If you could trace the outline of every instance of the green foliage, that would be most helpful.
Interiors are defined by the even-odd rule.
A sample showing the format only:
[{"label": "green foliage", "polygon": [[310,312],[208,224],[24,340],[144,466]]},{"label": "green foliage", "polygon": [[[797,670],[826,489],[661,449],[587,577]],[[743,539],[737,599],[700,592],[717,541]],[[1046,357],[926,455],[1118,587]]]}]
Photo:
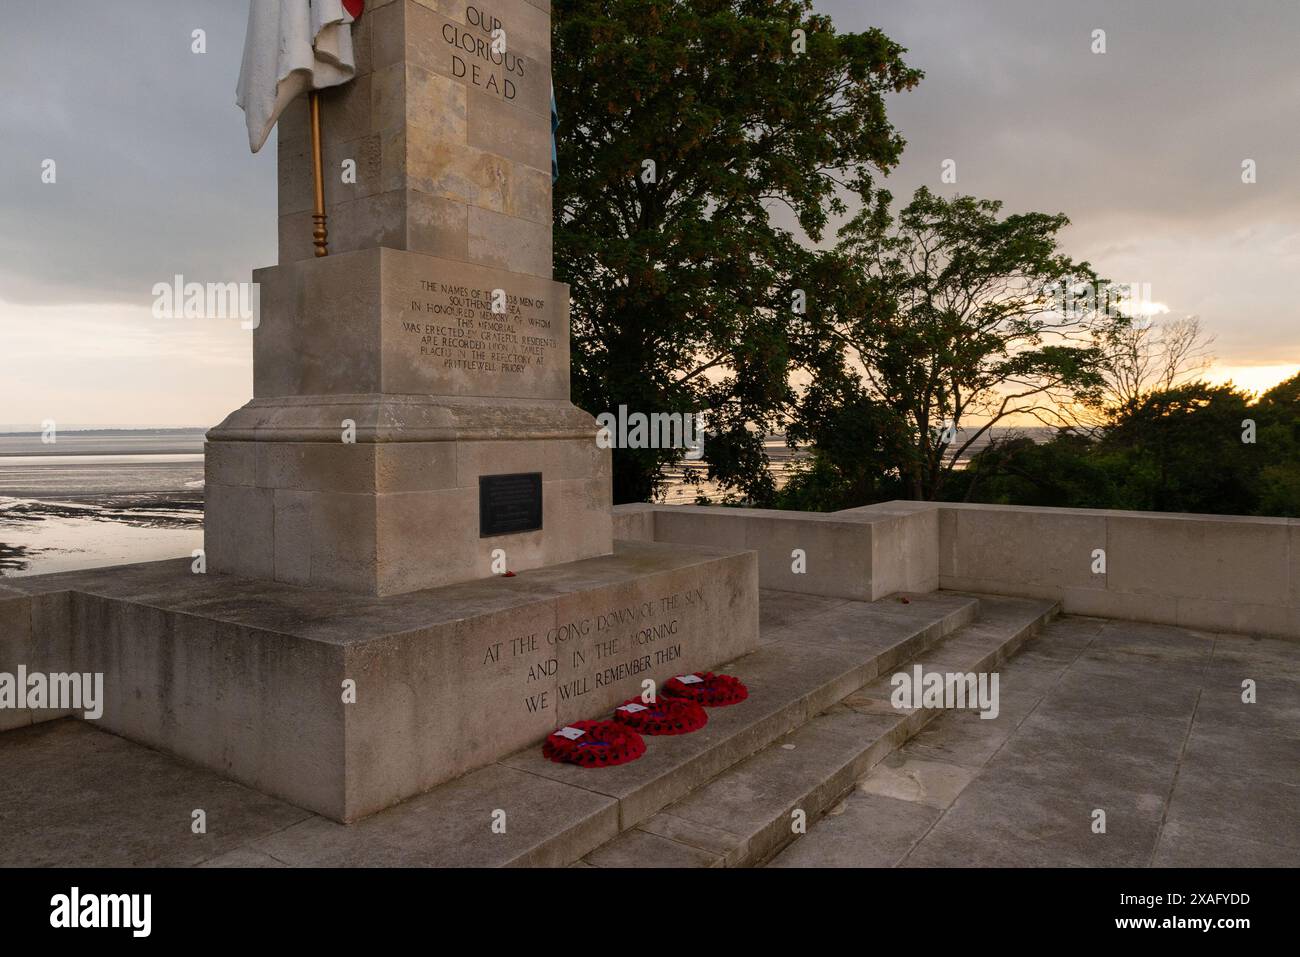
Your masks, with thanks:
[{"label": "green foliage", "polygon": [[[1112,420],[1094,439],[1065,434],[1042,446],[1026,441],[998,444],[976,456],[949,490],[951,497],[977,502],[1223,514],[1300,516],[1300,379],[1299,375],[1256,399],[1228,385],[1216,386],[1198,382],[1150,394],[1115,411]],[[1255,422],[1255,442],[1243,441],[1247,420]]]},{"label": "green foliage", "polygon": [[[955,463],[986,428],[1029,418],[1057,425],[1063,408],[1100,408],[1107,402],[1104,346],[1118,342],[1124,323],[1093,311],[1061,313],[1044,303],[1046,288],[1103,284],[1089,265],[1063,255],[1057,237],[1069,221],[1061,214],[1004,214],[1000,203],[967,196],[939,197],[922,188],[896,215],[874,178],[897,164],[904,142],[886,117],[885,96],[914,87],[922,75],[902,61],[905,51],[877,30],[842,35],[805,0],[556,0],[552,66],[561,115],[559,180],[554,193],[555,272],[572,290],[573,398],[587,410],[706,413],[708,478],[722,485],[725,499],[813,510],[839,509],[897,497],[1177,511],[1300,515],[1300,376],[1254,399],[1230,387],[1132,388],[1104,426],[1089,437],[1063,431],[1050,443],[998,440],[960,471]],[[683,450],[615,450],[615,502],[650,500]],[[768,472],[763,435],[781,428],[812,452],[778,494]],[[833,218],[848,214],[857,209],[833,250],[810,249],[802,240],[821,241]],[[793,53],[791,32],[806,30],[807,52]],[[1256,423],[1256,443],[1241,442],[1244,419]],[[790,308],[795,289],[806,292],[806,314]],[[943,433],[967,423],[960,446]]]},{"label": "green foliage", "polygon": [[909,438],[898,418],[886,407],[872,398],[858,380],[844,375],[820,375],[812,381],[802,397],[799,415],[786,433],[791,443],[811,447],[812,455],[792,466],[790,478],[776,498],[777,507],[811,511],[832,511],[895,498],[902,494],[900,465],[911,453]]},{"label": "green foliage", "polygon": [[[847,212],[846,196],[868,206],[875,202],[873,173],[897,164],[904,142],[886,118],[884,95],[913,87],[922,74],[905,66],[902,49],[877,30],[839,36],[829,17],[813,14],[810,0],[555,0],[552,66],[562,121],[558,141],[561,176],[554,193],[555,273],[572,291],[574,402],[595,414],[624,404],[636,412],[706,412],[709,477],[757,502],[770,500],[773,490],[761,442],[791,400],[790,371],[814,359],[816,315],[793,316],[790,293],[802,287],[815,304],[818,290],[834,288],[837,259],[809,251],[773,220],[773,209],[784,206],[807,236],[819,239],[831,216]],[[614,501],[643,501],[655,495],[661,468],[681,459],[681,450],[615,450]],[[807,52],[791,52],[793,28],[807,31]],[[655,163],[655,182],[643,178],[645,159]]]},{"label": "green foliage", "polygon": [[[1065,216],[1036,213],[1002,215],[1001,203],[964,196],[941,198],[922,187],[895,218],[880,208],[866,209],[845,229],[839,251],[857,276],[837,303],[828,335],[844,361],[839,372],[855,384],[839,391],[860,407],[865,398],[893,419],[888,431],[892,446],[905,436],[893,459],[908,498],[938,498],[969,442],[1010,415],[1049,417],[1063,403],[1095,403],[1104,380],[1096,339],[1111,320],[1095,309],[1067,313],[1052,309],[1044,290],[1100,281],[1087,262],[1075,262],[1058,250],[1058,232],[1069,223]],[[800,421],[828,414],[817,396],[800,404]],[[976,418],[983,426],[958,444],[949,432]],[[875,450],[863,450],[861,462],[835,464],[852,471],[865,466]]]},{"label": "green foliage", "polygon": [[948,500],[1031,506],[1052,506],[1068,500],[1075,507],[1114,508],[1117,491],[1103,456],[1089,456],[1090,444],[1088,439],[1062,431],[1052,442],[1039,444],[1026,437],[1016,437],[994,443],[972,458],[968,468],[955,472],[946,490]]},{"label": "green foliage", "polygon": [[1300,374],[1265,392],[1254,405],[1252,410],[1259,419],[1257,445],[1264,453],[1261,457],[1263,464],[1258,476],[1258,499],[1257,514],[1300,517]]}]

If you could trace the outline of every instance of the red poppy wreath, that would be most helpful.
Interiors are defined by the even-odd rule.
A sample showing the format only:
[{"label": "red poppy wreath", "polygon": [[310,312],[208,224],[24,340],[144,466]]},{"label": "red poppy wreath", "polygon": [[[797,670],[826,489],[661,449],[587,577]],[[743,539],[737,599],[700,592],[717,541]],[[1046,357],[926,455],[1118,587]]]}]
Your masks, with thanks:
[{"label": "red poppy wreath", "polygon": [[614,720],[631,728],[641,734],[652,735],[673,735],[689,733],[698,730],[708,722],[707,714],[699,704],[684,698],[676,698],[660,695],[654,703],[646,703],[639,697],[630,699],[615,710]]},{"label": "red poppy wreath", "polygon": [[677,676],[668,680],[661,689],[664,696],[684,699],[708,707],[726,706],[738,703],[746,699],[748,695],[747,687],[734,676],[701,672],[692,674]]},{"label": "red poppy wreath", "polygon": [[557,763],[570,763],[589,768],[613,766],[630,762],[642,756],[646,749],[644,741],[635,730],[613,721],[580,720],[549,734],[543,743],[543,756]]}]

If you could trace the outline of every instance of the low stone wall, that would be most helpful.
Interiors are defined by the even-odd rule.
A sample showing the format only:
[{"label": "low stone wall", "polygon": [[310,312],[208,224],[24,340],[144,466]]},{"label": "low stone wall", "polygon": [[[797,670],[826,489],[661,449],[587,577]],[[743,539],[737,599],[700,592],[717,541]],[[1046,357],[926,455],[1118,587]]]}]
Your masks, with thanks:
[{"label": "low stone wall", "polygon": [[[658,541],[721,545],[758,551],[761,586],[805,593],[874,600],[896,591],[923,592],[939,588],[1059,600],[1067,613],[1172,624],[1211,631],[1300,638],[1300,519],[906,502],[890,502],[830,514],[688,506],[620,506],[615,509],[615,532]],[[794,572],[792,553],[797,548],[806,554],[806,571]]]},{"label": "low stone wall", "polygon": [[940,587],[1059,599],[1068,613],[1173,624],[1205,630],[1300,638],[1300,519],[970,505],[940,505]]},{"label": "low stone wall", "polygon": [[[63,673],[71,670],[72,649],[71,632],[71,595],[66,591],[32,595],[11,587],[0,585],[0,672],[17,675],[17,665],[22,664],[29,673]],[[67,710],[0,707],[0,732],[66,716],[74,712]]]},{"label": "low stone wall", "polygon": [[630,505],[615,507],[615,537],[755,551],[758,555],[761,586],[803,593],[872,601],[898,591],[927,592],[937,588],[938,516],[930,509],[918,509],[914,503],[890,503],[891,507],[877,507],[837,513],[812,513],[720,507]]}]

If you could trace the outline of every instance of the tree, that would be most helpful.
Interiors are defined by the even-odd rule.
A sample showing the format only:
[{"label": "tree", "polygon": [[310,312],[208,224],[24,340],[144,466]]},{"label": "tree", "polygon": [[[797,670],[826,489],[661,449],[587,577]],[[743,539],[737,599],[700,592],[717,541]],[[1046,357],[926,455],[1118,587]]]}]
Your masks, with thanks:
[{"label": "tree", "polygon": [[835,511],[899,497],[903,494],[900,464],[906,457],[910,438],[899,418],[869,395],[856,378],[839,373],[824,373],[813,378],[803,395],[797,418],[790,425],[786,435],[792,446],[807,445],[810,455],[791,464],[788,481],[774,501],[777,507],[805,511]]},{"label": "tree", "polygon": [[1258,430],[1255,444],[1262,466],[1258,471],[1259,491],[1259,514],[1300,517],[1300,373],[1267,391],[1258,399],[1250,411]]},{"label": "tree", "polygon": [[[965,196],[943,199],[922,187],[895,220],[885,209],[865,209],[843,230],[839,252],[855,264],[860,277],[832,319],[830,332],[845,358],[845,372],[855,380],[855,405],[872,402],[892,414],[908,441],[897,464],[906,496],[918,499],[938,499],[958,460],[991,428],[1014,417],[1054,425],[1067,424],[1065,410],[1073,404],[1098,401],[1104,381],[1096,339],[1114,322],[1093,298],[1090,305],[1057,308],[1048,290],[1102,285],[1090,266],[1061,254],[1056,234],[1069,223],[1065,216],[1034,213],[1001,216],[1001,203]],[[801,418],[810,412],[806,395],[801,402]]]},{"label": "tree", "polygon": [[955,473],[947,488],[950,499],[995,504],[1091,508],[1116,508],[1120,493],[1116,488],[1114,465],[1098,452],[1096,443],[1090,436],[1063,429],[1050,441],[1040,444],[1027,437],[1013,437],[993,443],[973,456],[967,468]]},{"label": "tree", "polygon": [[1110,422],[1087,435],[1064,432],[1048,443],[1005,442],[978,454],[948,487],[953,496],[979,502],[1220,514],[1300,516],[1300,379],[1299,375],[1275,387],[1256,399],[1232,386],[1193,382],[1153,391],[1110,412]]},{"label": "tree", "polygon": [[1259,500],[1254,481],[1259,468],[1259,446],[1242,442],[1242,421],[1250,416],[1250,395],[1231,386],[1195,382],[1148,394],[1116,411],[1114,424],[1104,433],[1101,448],[1124,454],[1123,487],[1130,503],[1119,507],[1163,511],[1238,514],[1254,514]]},{"label": "tree", "polygon": [[1103,340],[1105,383],[1103,401],[1108,408],[1120,408],[1139,401],[1152,392],[1170,390],[1195,378],[1209,366],[1213,358],[1210,349],[1215,338],[1204,331],[1197,316],[1158,320],[1135,318],[1107,329]]},{"label": "tree", "polygon": [[[810,349],[817,291],[830,282],[819,259],[772,215],[782,207],[807,237],[819,240],[830,216],[847,212],[846,197],[867,205],[875,201],[873,175],[896,164],[904,142],[887,120],[884,96],[913,87],[922,76],[901,59],[905,51],[878,31],[837,35],[829,17],[811,14],[811,0],[556,0],[552,67],[562,117],[558,144],[561,175],[554,192],[555,273],[572,287],[573,379],[576,403],[594,413],[618,410],[704,413],[708,434],[705,449],[710,478],[761,502],[773,493],[762,442],[791,398],[790,374]],[[649,500],[660,486],[662,469],[683,457],[681,448],[614,451],[614,502]],[[801,314],[791,308],[796,289],[803,289],[813,308]],[[797,49],[796,29],[804,31],[806,49]]]}]

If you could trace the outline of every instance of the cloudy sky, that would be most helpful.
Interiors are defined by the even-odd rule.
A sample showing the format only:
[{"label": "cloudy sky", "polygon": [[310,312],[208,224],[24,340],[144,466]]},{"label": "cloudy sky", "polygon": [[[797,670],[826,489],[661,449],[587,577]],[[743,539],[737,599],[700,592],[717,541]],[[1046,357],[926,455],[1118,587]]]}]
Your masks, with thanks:
[{"label": "cloudy sky", "polygon": [[[1300,368],[1300,315],[1290,282],[1300,270],[1300,71],[1295,54],[1300,4],[1284,0],[817,0],[843,32],[877,25],[909,49],[908,61],[928,74],[918,89],[891,100],[891,117],[909,141],[903,163],[886,184],[899,197],[921,184],[1005,201],[1009,210],[1063,211],[1071,217],[1066,249],[1115,280],[1149,284],[1151,297],[1177,316],[1196,314],[1217,338],[1214,376],[1263,387]],[[276,258],[274,141],[252,157],[234,98],[246,13],[244,0],[43,0],[7,6],[0,41],[0,166],[0,427],[56,422],[109,425],[213,425],[251,395],[251,336],[234,321],[153,319],[151,287],[179,273],[192,281],[239,281]],[[1258,182],[1243,185],[1240,167],[1247,158],[1257,163]],[[956,161],[957,185],[940,183],[942,163]],[[206,31],[207,53],[191,52],[195,29]],[[1098,28],[1106,32],[1106,54],[1090,52]],[[42,163],[56,162],[56,183],[42,183]]]}]

